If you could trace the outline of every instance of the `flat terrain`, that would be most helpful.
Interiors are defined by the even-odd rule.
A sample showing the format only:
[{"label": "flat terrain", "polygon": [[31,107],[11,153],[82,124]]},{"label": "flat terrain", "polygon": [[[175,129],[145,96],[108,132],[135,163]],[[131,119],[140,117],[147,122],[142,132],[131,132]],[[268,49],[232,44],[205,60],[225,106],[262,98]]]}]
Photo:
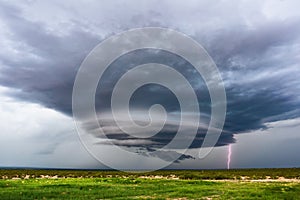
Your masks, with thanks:
[{"label": "flat terrain", "polygon": [[129,173],[113,171],[85,171],[63,170],[0,170],[0,199],[96,199],[300,199],[300,169],[258,169],[254,170],[201,170],[190,171],[186,170],[176,171],[159,171],[148,173]]}]

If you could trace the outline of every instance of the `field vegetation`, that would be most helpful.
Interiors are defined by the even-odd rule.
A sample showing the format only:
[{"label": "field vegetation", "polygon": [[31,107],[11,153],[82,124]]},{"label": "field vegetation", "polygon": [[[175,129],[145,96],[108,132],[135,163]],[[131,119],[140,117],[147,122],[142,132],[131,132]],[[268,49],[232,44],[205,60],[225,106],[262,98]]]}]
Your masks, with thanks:
[{"label": "field vegetation", "polygon": [[64,170],[22,170],[18,169],[12,170],[0,170],[0,200],[13,199],[300,199],[300,169],[258,169],[236,170],[171,170],[167,171],[165,170],[152,172],[134,173],[114,171],[104,171]]}]

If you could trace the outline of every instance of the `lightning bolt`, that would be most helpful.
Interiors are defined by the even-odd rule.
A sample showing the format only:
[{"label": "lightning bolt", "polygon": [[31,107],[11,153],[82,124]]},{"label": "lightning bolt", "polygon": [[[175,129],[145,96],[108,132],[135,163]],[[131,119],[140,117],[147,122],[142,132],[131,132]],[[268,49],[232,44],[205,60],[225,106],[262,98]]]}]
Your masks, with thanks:
[{"label": "lightning bolt", "polygon": [[231,155],[232,153],[231,144],[228,145],[228,150],[227,163],[227,169],[230,169]]}]

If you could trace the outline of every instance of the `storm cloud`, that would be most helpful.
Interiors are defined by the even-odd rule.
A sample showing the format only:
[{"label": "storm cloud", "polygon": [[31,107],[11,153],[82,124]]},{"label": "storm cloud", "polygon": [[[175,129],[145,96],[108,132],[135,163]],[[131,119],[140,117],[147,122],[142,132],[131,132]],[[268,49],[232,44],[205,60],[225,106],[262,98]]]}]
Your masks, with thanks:
[{"label": "storm cloud", "polygon": [[[221,2],[217,3],[191,1],[188,6],[178,1],[149,1],[133,2],[117,1],[113,3],[108,1],[94,2],[97,6],[88,5],[84,8],[76,3],[54,1],[49,5],[39,2],[27,1],[23,3],[0,2],[0,32],[1,36],[0,63],[0,85],[15,89],[6,93],[17,100],[37,103],[43,106],[60,112],[68,116],[72,116],[72,91],[76,74],[83,60],[97,44],[115,33],[133,28],[152,26],[159,26],[182,31],[204,46],[219,68],[225,85],[227,100],[227,111],[225,125],[217,146],[227,145],[236,142],[233,135],[260,129],[267,129],[266,123],[296,118],[300,116],[300,15],[291,15],[285,10],[281,16],[271,12],[268,0],[264,4],[259,1],[247,2],[234,1],[230,3]],[[174,67],[187,77],[197,94],[203,117],[202,126],[198,127],[197,135],[190,148],[200,148],[210,119],[210,97],[202,78],[195,75],[189,63],[175,55],[162,51],[145,50],[133,52],[121,57],[111,64],[97,90],[96,101],[97,112],[106,113],[110,108],[111,93],[115,83],[126,71],[138,65],[150,62],[162,63]],[[148,139],[138,139],[122,132],[108,114],[106,120],[100,120],[103,130],[112,143],[125,148],[132,147],[145,154],[153,149],[160,148],[167,144],[175,135],[179,124],[178,120],[168,121],[159,133]],[[133,109],[149,108],[151,105],[159,103],[165,107],[169,114],[175,116],[180,109],[178,102],[173,94],[165,88],[155,85],[149,85],[141,88],[134,94],[131,105]],[[83,124],[84,128],[97,137],[97,127],[86,120]],[[297,2],[282,1],[281,4],[287,4],[296,7]],[[148,121],[140,118],[139,123],[145,123]],[[190,124],[184,124],[187,131]],[[181,159],[193,158],[187,155]],[[164,157],[158,152],[155,156]],[[123,9],[126,3],[128,10]],[[169,156],[177,152],[172,152]]]}]

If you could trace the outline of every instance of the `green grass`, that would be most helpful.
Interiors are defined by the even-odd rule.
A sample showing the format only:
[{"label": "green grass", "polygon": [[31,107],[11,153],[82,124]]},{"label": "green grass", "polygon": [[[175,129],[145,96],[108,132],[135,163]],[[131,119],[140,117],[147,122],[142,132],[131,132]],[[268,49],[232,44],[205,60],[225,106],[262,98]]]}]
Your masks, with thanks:
[{"label": "green grass", "polygon": [[126,178],[67,178],[65,179],[43,179],[11,180],[0,180],[0,196],[2,200],[9,199],[109,199],[149,199],[153,198],[157,199],[178,198],[197,199],[201,198],[226,199],[300,199],[300,183],[282,183],[278,182],[266,183],[240,182],[219,182],[195,180],[177,180],[155,179],[144,179],[138,178],[134,179]]},{"label": "green grass", "polygon": [[[232,170],[184,171],[160,171],[141,174],[112,171],[84,171],[62,170],[0,170],[0,175],[5,178],[0,180],[0,200],[13,199],[115,199],[199,199],[300,199],[300,182],[260,182],[240,181],[237,177],[245,176],[252,177],[260,177],[264,178],[268,176],[292,178],[299,178],[299,169],[265,169],[263,170]],[[172,177],[174,176],[183,178],[178,180],[162,178],[154,178],[154,176]],[[68,178],[36,178],[42,175],[47,175]],[[216,181],[211,179],[221,179],[225,177],[227,179],[237,179],[235,180]],[[22,179],[27,175],[31,175],[29,179]],[[21,179],[10,179],[13,177],[21,177]],[[149,176],[146,178],[138,178],[145,175]]]}]

